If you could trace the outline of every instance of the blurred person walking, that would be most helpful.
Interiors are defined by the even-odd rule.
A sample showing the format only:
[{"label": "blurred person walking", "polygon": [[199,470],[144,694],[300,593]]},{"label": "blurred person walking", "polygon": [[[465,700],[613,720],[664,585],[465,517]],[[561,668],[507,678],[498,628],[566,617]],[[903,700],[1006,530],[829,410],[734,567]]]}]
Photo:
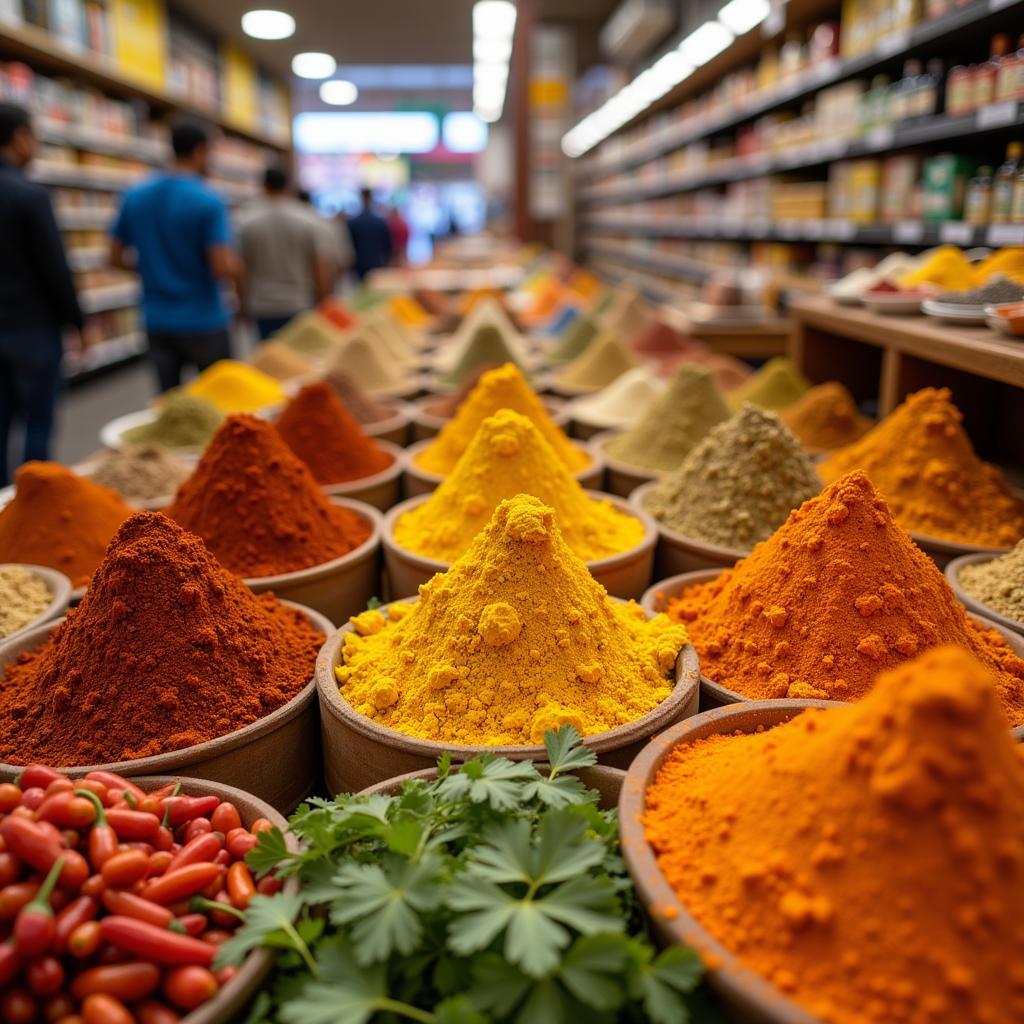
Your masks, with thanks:
[{"label": "blurred person walking", "polygon": [[372,209],[372,190],[364,187],[361,191],[362,199],[362,210],[346,222],[351,239],[354,256],[354,270],[358,280],[363,281],[371,271],[385,267],[390,263],[392,254],[392,243],[391,234],[387,221]]}]

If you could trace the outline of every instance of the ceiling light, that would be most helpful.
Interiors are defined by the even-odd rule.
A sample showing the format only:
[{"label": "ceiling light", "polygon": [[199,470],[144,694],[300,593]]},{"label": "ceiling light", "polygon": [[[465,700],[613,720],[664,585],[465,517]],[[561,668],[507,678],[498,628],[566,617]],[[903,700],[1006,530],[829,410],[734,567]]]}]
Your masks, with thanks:
[{"label": "ceiling light", "polygon": [[665,83],[671,88],[680,83],[692,73],[694,69],[693,65],[677,50],[672,50],[665,54],[653,65],[651,70]]},{"label": "ceiling light", "polygon": [[489,64],[477,63],[474,67],[474,85],[479,83],[491,86],[500,86],[503,90],[507,84],[509,70],[507,64]]},{"label": "ceiling light", "polygon": [[511,57],[512,47],[511,39],[498,39],[476,38],[473,44],[473,56],[475,61],[492,63],[501,62],[508,63]]},{"label": "ceiling light", "polygon": [[500,119],[502,112],[502,107],[484,106],[479,104],[475,104],[473,113],[483,121],[489,123],[494,123]]},{"label": "ceiling light", "polygon": [[242,30],[251,37],[266,40],[276,40],[288,38],[295,33],[295,19],[289,14],[277,10],[262,9],[246,12],[241,19]]},{"label": "ceiling light", "polygon": [[707,21],[698,28],[679,44],[678,51],[695,67],[702,66],[726,49],[734,39],[733,33],[723,24],[717,21]]},{"label": "ceiling light", "polygon": [[473,7],[473,34],[476,39],[489,39],[512,40],[516,19],[516,6],[508,0],[479,0]]},{"label": "ceiling light", "polygon": [[318,52],[303,52],[293,57],[291,66],[294,74],[299,77],[307,79],[325,79],[334,74],[337,68],[337,62],[330,54]]},{"label": "ceiling light", "polygon": [[719,12],[718,20],[736,35],[741,35],[751,30],[766,20],[770,12],[770,0],[732,0]]},{"label": "ceiling light", "polygon": [[339,79],[327,81],[322,83],[319,90],[320,99],[325,103],[332,105],[345,106],[352,104],[358,97],[358,89],[352,82]]},{"label": "ceiling light", "polygon": [[474,106],[495,109],[499,109],[503,106],[505,94],[504,86],[490,83],[478,83],[474,86],[473,93]]}]

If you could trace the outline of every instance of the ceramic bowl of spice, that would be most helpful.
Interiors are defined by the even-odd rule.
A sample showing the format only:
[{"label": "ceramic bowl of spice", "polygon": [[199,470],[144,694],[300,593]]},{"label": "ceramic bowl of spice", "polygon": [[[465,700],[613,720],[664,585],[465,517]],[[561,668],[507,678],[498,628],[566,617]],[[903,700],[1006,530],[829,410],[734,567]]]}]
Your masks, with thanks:
[{"label": "ceramic bowl of spice", "polygon": [[961,556],[949,562],[944,569],[946,577],[958,598],[969,610],[985,617],[1004,628],[1019,633],[1024,633],[1024,540],[1003,556],[980,554]]},{"label": "ceramic bowl of spice", "polygon": [[[649,614],[667,613],[672,601],[681,597],[692,587],[715,580],[721,575],[722,569],[687,572],[653,584],[642,596],[640,604]],[[752,699],[701,675],[701,711],[710,710],[738,702],[746,702]],[[980,627],[993,630],[1000,635],[1018,658],[1024,658],[1024,639],[1012,628],[1008,628],[989,616],[970,609],[967,616]]]},{"label": "ceramic bowl of spice", "polygon": [[[1024,806],[1024,767],[1007,727],[994,680],[962,647],[936,647],[880,676],[871,692],[857,705],[816,701],[770,701],[719,709],[675,725],[654,739],[630,766],[619,803],[623,854],[653,924],[663,941],[688,945],[698,952],[731,1020],[771,1024],[863,1024],[868,1003],[876,1021],[908,1019],[931,1002],[940,1020],[951,1005],[963,1005],[965,1017],[1009,1021],[1019,1017],[1020,993],[1013,981],[1014,940],[1024,909],[1024,892],[1001,884],[1004,850],[1019,847]],[[964,936],[962,910],[987,907],[985,925]],[[972,854],[964,858],[964,836],[970,836]]]},{"label": "ceramic bowl of spice", "polygon": [[910,529],[909,534],[914,541],[936,564],[940,569],[944,569],[952,561],[961,557],[975,555],[987,558],[993,558],[1006,553],[1010,549],[1006,547],[989,547],[970,544],[963,544],[943,539],[923,535]]},{"label": "ceramic bowl of spice", "polygon": [[623,374],[605,388],[593,394],[574,399],[569,405],[572,421],[572,436],[582,440],[588,440],[598,433],[628,428],[644,413],[652,401],[665,391],[667,383],[646,367],[637,367]]},{"label": "ceramic bowl of spice", "polygon": [[594,459],[602,461],[605,468],[605,486],[608,493],[623,497],[627,497],[641,485],[657,480],[661,474],[657,471],[643,469],[610,455],[606,447],[609,442],[620,436],[620,431],[601,431],[592,436],[586,445]]},{"label": "ceramic bowl of spice", "polygon": [[318,612],[267,595],[255,596],[212,558],[200,541],[160,514],[139,512],[119,530],[81,605],[66,618],[40,625],[1,645],[0,778],[13,779],[27,762],[48,763],[77,775],[104,768],[127,776],[182,773],[243,788],[287,813],[308,795],[321,771],[313,668],[322,639],[333,632],[333,625]]},{"label": "ceramic bowl of spice", "polygon": [[119,449],[108,450],[75,466],[73,471],[117,492],[133,508],[158,511],[171,502],[178,486],[193,470],[198,460],[196,455],[177,454],[157,444],[127,445]]},{"label": "ceramic bowl of spice", "polygon": [[411,425],[413,416],[411,403],[397,402],[389,406],[393,411],[379,420],[362,423],[364,431],[370,436],[382,441],[387,441],[403,447],[409,439]]},{"label": "ceramic bowl of spice", "polygon": [[70,602],[72,587],[67,575],[46,567],[19,563],[0,564],[0,644],[12,641],[32,629],[63,616]]}]

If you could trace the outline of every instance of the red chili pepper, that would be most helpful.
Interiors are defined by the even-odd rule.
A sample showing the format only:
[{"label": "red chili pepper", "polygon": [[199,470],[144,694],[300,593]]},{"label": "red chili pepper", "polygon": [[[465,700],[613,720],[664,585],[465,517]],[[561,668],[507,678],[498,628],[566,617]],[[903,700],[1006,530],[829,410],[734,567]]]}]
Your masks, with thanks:
[{"label": "red chili pepper", "polygon": [[12,853],[4,852],[0,854],[0,888],[17,881],[21,874],[22,865],[17,856]]},{"label": "red chili pepper", "polygon": [[232,863],[234,859],[226,849],[222,849],[215,857],[213,861],[214,863],[222,865],[226,867]]},{"label": "red chili pepper", "polygon": [[238,968],[234,966],[229,966],[217,971],[214,976],[221,988],[234,978],[238,972]]},{"label": "red chili pepper", "polygon": [[0,944],[0,989],[6,987],[16,976],[22,967],[23,961],[11,939]]},{"label": "red chili pepper", "polygon": [[244,914],[233,906],[226,892],[222,892],[215,898],[211,900],[201,896],[194,897],[190,902],[190,909],[195,912],[200,911],[208,913],[211,922],[220,928],[225,929],[237,927],[244,919]]},{"label": "red chili pepper", "polygon": [[107,890],[102,897],[104,907],[112,914],[130,917],[147,922],[161,928],[167,928],[175,917],[170,909],[131,893],[117,890]]},{"label": "red chili pepper", "polygon": [[115,946],[162,965],[195,965],[208,966],[212,961],[216,951],[212,946],[190,936],[178,934],[135,919],[119,915],[105,917],[100,923],[103,939]]},{"label": "red chili pepper", "polygon": [[232,903],[238,909],[245,910],[256,891],[255,884],[250,871],[244,861],[237,861],[230,866],[227,875],[227,890]]},{"label": "red chili pepper", "polygon": [[107,787],[95,780],[85,779],[77,779],[74,784],[74,789],[87,791],[92,793],[104,803],[108,791]]},{"label": "red chili pepper", "polygon": [[41,787],[31,787],[24,789],[22,797],[22,807],[26,808],[34,813],[45,799],[45,790]]},{"label": "red chili pepper", "polygon": [[273,830],[274,826],[272,822],[265,818],[258,818],[252,822],[249,828],[250,833],[257,835],[263,832],[269,832]]},{"label": "red chili pepper", "polygon": [[180,827],[181,837],[184,844],[201,835],[210,833],[214,831],[209,818],[204,817],[200,817],[192,820]]},{"label": "red chili pepper", "polygon": [[174,855],[170,850],[156,850],[150,855],[150,859],[149,877],[156,877],[165,873],[173,859]]},{"label": "red chili pepper", "polygon": [[62,1018],[74,1017],[77,1004],[67,992],[62,992],[47,999],[43,1006],[43,1018],[49,1022],[61,1022],[61,1024],[68,1024]]},{"label": "red chili pepper", "polygon": [[107,821],[122,841],[127,840],[150,841],[157,833],[160,827],[160,819],[154,814],[129,809],[111,808],[106,813]]},{"label": "red chili pepper", "polygon": [[202,914],[196,913],[191,913],[175,918],[172,927],[175,931],[195,937],[201,936],[206,930],[208,922],[206,917]]},{"label": "red chili pepper", "polygon": [[176,845],[173,834],[169,828],[161,826],[152,841],[155,848],[159,851],[172,851]]},{"label": "red chili pepper", "polygon": [[82,885],[80,890],[82,894],[98,898],[102,895],[106,888],[106,884],[101,874],[97,873],[88,877]]},{"label": "red chili pepper", "polygon": [[46,796],[49,797],[59,792],[70,791],[74,790],[74,783],[69,779],[61,775],[59,778],[55,779],[46,786],[44,791]]},{"label": "red chili pepper", "polygon": [[180,900],[188,899],[222,876],[224,870],[220,865],[204,862],[185,866],[151,881],[142,892],[143,897],[164,905],[172,904]]},{"label": "red chili pepper", "polygon": [[10,815],[0,822],[0,833],[10,850],[22,860],[41,873],[49,872],[56,860],[61,857],[64,865],[59,882],[62,887],[78,889],[88,876],[89,870],[85,859],[75,851],[64,850],[40,824]]},{"label": "red chili pepper", "polygon": [[231,933],[222,929],[209,929],[201,935],[202,940],[206,942],[211,943],[218,946],[232,937]]},{"label": "red chili pepper", "polygon": [[106,994],[97,993],[87,996],[83,1002],[82,1009],[82,1024],[134,1024],[134,1018],[125,1005],[115,998]]},{"label": "red chili pepper", "polygon": [[61,791],[47,797],[37,811],[37,820],[48,821],[62,828],[84,828],[92,824],[97,817],[95,808],[88,799],[76,795],[73,789]]},{"label": "red chili pepper", "polygon": [[216,992],[219,986],[215,977],[211,972],[200,967],[181,967],[169,973],[164,982],[163,991],[168,1000],[180,1009],[188,1011],[194,1009],[210,999]]},{"label": "red chili pepper", "polygon": [[38,1005],[35,999],[23,988],[10,988],[0,996],[0,1018],[7,1024],[33,1024],[37,1017],[38,1011]]},{"label": "red chili pepper", "polygon": [[25,767],[15,781],[23,790],[36,787],[44,789],[51,781],[65,777],[51,767],[39,764],[33,764]]},{"label": "red chili pepper", "polygon": [[101,944],[100,926],[98,921],[94,920],[79,925],[70,935],[67,944],[68,953],[76,959],[88,959],[96,953]]},{"label": "red chili pepper", "polygon": [[0,786],[0,812],[5,813],[9,812],[20,805],[22,798],[22,791],[20,787],[12,783],[2,783]]},{"label": "red chili pepper", "polygon": [[11,883],[0,891],[0,920],[13,920],[21,909],[28,904],[38,891],[40,883],[33,881]]},{"label": "red chili pepper", "polygon": [[120,887],[127,887],[145,878],[149,869],[149,854],[141,849],[121,849],[103,864],[101,874],[107,886]]},{"label": "red chili pepper", "polygon": [[98,870],[119,850],[119,839],[115,831],[108,823],[105,810],[99,797],[89,789],[77,788],[76,794],[92,803],[95,810],[95,822],[89,833],[88,844],[89,858],[94,870]]},{"label": "red chili pepper", "polygon": [[81,1000],[94,993],[104,993],[127,1002],[131,1002],[148,997],[159,984],[160,976],[159,968],[154,963],[137,962],[90,968],[77,976],[72,983],[71,988],[72,995],[77,999]]},{"label": "red chili pepper", "polygon": [[195,863],[212,861],[223,848],[223,839],[218,833],[208,833],[196,837],[187,843],[181,850],[176,853],[167,869],[167,872]]},{"label": "red chili pepper", "polygon": [[251,850],[255,848],[258,842],[258,837],[248,832],[243,831],[235,833],[233,836],[228,836],[226,847],[231,856],[237,859],[243,859]]},{"label": "red chili pepper", "polygon": [[147,1000],[133,1007],[138,1024],[178,1024],[181,1018],[179,1014],[164,1004],[155,1000]]},{"label": "red chili pepper", "polygon": [[164,798],[161,803],[166,815],[168,825],[175,827],[202,816],[208,817],[216,808],[220,802],[218,797],[212,795],[201,797],[175,796]]},{"label": "red chili pepper", "polygon": [[44,997],[50,996],[56,993],[62,988],[65,978],[64,968],[59,959],[51,955],[39,957],[28,964],[25,974],[25,979],[29,989],[36,995]]},{"label": "red chili pepper", "polygon": [[234,804],[229,802],[221,802],[210,816],[211,824],[214,830],[222,832],[226,834],[231,830],[242,826],[240,814]]},{"label": "red chili pepper", "polygon": [[137,785],[129,780],[115,773],[102,770],[88,772],[85,777],[87,780],[96,781],[107,787],[132,792],[137,799],[142,799],[145,795],[144,791]]},{"label": "red chili pepper", "polygon": [[262,895],[273,895],[280,891],[283,887],[283,882],[278,878],[272,875],[265,875],[257,884],[256,888],[258,893]]},{"label": "red chili pepper", "polygon": [[54,937],[52,947],[56,953],[66,953],[68,946],[68,941],[73,931],[80,925],[95,919],[99,911],[99,903],[95,898],[88,896],[81,896],[67,905],[56,917]]},{"label": "red chili pepper", "polygon": [[58,858],[52,866],[35,897],[19,911],[14,927],[14,937],[15,947],[19,955],[27,959],[38,956],[47,950],[53,941],[55,930],[54,914],[50,904],[50,897],[65,863],[64,858]]}]

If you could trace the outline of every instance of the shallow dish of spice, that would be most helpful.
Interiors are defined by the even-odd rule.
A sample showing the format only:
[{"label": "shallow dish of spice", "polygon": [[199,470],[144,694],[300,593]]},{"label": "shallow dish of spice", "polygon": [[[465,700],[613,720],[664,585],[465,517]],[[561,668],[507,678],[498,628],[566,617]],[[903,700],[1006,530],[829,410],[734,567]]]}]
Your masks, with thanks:
[{"label": "shallow dish of spice", "polygon": [[72,591],[70,578],[48,567],[11,563],[0,564],[0,643],[11,639],[30,628],[64,615],[70,600]]}]

